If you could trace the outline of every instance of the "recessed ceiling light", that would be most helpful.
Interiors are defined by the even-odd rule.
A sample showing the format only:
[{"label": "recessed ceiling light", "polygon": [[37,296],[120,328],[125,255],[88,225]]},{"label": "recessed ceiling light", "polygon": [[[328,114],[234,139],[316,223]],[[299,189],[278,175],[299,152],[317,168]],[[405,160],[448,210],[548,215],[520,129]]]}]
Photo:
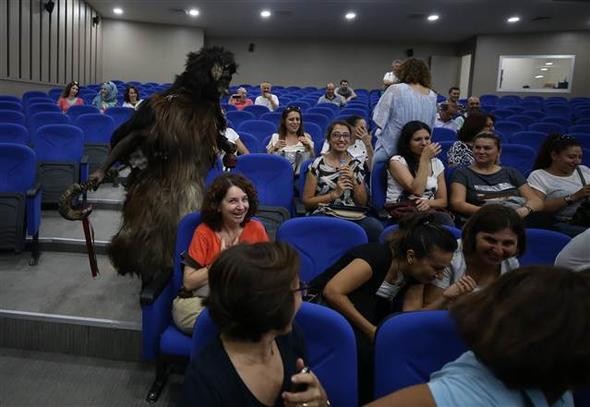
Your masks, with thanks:
[{"label": "recessed ceiling light", "polygon": [[511,16],[513,17],[509,17],[506,21],[509,23],[515,23],[520,21],[520,17],[516,16]]},{"label": "recessed ceiling light", "polygon": [[542,68],[539,70],[544,71],[548,71],[548,68],[544,67],[546,68]]},{"label": "recessed ceiling light", "polygon": [[263,10],[260,12],[260,16],[263,18],[269,18],[272,14],[270,10]]},{"label": "recessed ceiling light", "polygon": [[544,78],[544,76],[542,75],[536,75],[535,78],[538,79]]},{"label": "recessed ceiling light", "polygon": [[189,9],[187,13],[188,13],[189,16],[193,17],[197,17],[200,13],[198,9],[197,9],[191,8],[193,9]]},{"label": "recessed ceiling light", "polygon": [[345,18],[348,20],[354,20],[356,17],[357,16],[355,12],[350,11],[345,14]]},{"label": "recessed ceiling light", "polygon": [[119,15],[123,14],[123,9],[119,8],[114,8],[113,11],[113,13]]},{"label": "recessed ceiling light", "polygon": [[553,62],[546,62],[545,65],[548,66],[552,66],[553,64]]},{"label": "recessed ceiling light", "polygon": [[439,15],[434,14],[427,16],[427,20],[431,22],[437,21],[439,19]]}]

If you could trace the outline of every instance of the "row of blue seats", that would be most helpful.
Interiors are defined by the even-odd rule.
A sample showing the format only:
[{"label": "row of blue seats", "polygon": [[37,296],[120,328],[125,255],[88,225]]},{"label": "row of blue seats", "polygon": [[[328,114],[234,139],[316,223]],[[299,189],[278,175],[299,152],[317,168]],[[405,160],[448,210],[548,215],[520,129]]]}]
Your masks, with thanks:
[{"label": "row of blue seats", "polygon": [[[68,119],[74,121],[81,115],[86,114],[100,114],[99,110],[93,106],[85,105],[81,105],[71,106],[65,114],[54,104],[46,103],[31,105],[26,115],[22,112],[11,110],[0,110],[0,123],[11,123],[20,124],[24,126],[29,126],[33,125],[38,126],[44,124],[67,122]],[[106,110],[104,114],[110,117],[114,120],[115,126],[119,126],[130,118],[134,112],[134,109],[125,107],[113,107]],[[59,115],[63,116],[58,119]]]}]

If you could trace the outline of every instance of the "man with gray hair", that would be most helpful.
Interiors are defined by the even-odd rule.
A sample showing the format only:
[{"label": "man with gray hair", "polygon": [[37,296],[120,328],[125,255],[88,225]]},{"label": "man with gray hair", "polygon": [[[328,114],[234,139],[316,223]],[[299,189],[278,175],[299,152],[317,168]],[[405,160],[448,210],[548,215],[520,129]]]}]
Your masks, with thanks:
[{"label": "man with gray hair", "polygon": [[392,70],[384,75],[383,80],[384,89],[385,89],[389,86],[396,83],[399,83],[399,80],[397,76],[397,72],[400,66],[402,61],[400,60],[394,60],[391,65]]},{"label": "man with gray hair", "polygon": [[272,89],[272,85],[268,82],[265,81],[260,84],[261,95],[255,99],[255,105],[259,105],[266,106],[270,111],[274,111],[279,105],[279,100],[277,96],[271,93]]}]

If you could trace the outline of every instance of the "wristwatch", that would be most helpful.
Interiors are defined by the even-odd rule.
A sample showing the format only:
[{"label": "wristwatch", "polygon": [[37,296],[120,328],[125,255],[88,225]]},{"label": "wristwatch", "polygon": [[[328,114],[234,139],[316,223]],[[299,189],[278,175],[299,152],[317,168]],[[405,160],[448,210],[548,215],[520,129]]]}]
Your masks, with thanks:
[{"label": "wristwatch", "polygon": [[564,196],[564,199],[567,205],[570,205],[574,203],[574,199],[573,199],[572,195],[566,195],[568,196]]}]

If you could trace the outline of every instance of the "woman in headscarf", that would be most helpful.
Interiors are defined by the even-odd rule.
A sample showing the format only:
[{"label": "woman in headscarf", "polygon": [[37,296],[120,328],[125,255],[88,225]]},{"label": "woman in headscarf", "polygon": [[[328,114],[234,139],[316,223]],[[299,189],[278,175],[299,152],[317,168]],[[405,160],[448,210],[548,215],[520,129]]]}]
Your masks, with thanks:
[{"label": "woman in headscarf", "polygon": [[117,102],[117,95],[118,91],[116,85],[111,81],[103,83],[99,92],[92,102],[92,105],[96,107],[102,113],[109,108],[116,106]]}]

